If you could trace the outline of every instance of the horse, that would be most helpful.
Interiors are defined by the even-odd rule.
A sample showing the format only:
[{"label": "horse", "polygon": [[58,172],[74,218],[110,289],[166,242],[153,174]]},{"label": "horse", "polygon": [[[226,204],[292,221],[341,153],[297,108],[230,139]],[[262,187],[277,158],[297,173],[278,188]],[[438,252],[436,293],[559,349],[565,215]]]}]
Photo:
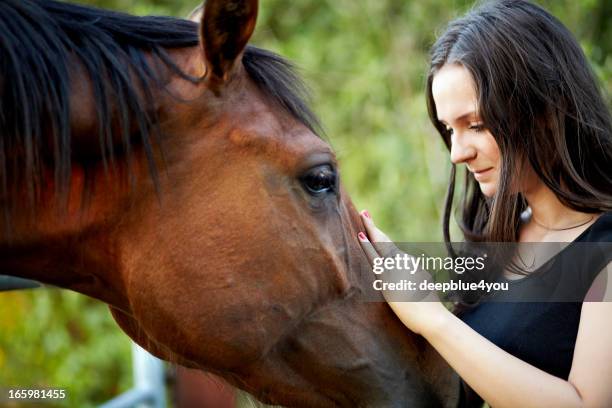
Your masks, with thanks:
[{"label": "horse", "polygon": [[4,0],[0,5],[0,272],[73,290],[107,303],[119,327],[138,344],[164,360],[216,374],[266,403],[298,407],[452,407],[458,404],[459,377],[424,339],[406,329],[384,302],[366,302],[364,294],[374,278],[368,262],[355,237],[364,227],[340,180],[337,160],[305,96],[305,87],[288,62],[273,53],[248,44],[256,23],[258,0],[207,0],[200,23],[168,17],[138,17],[111,11],[48,0]]}]

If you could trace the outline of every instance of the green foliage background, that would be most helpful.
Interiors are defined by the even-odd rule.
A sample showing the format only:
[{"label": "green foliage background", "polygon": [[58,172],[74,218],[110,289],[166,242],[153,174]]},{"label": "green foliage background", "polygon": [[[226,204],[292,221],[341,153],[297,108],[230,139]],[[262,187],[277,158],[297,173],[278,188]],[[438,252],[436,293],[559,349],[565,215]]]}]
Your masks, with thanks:
[{"label": "green foliage background", "polygon": [[[342,180],[359,209],[368,208],[378,224],[397,241],[436,241],[441,239],[440,217],[449,166],[448,156],[427,118],[423,87],[427,61],[427,50],[444,24],[469,8],[474,2],[462,0],[262,0],[256,33],[251,43],[275,51],[296,63],[313,92],[313,104],[340,159]],[[130,348],[127,337],[119,331],[103,304],[76,294],[57,290],[36,290],[0,294],[0,386],[47,386],[68,388],[69,399],[57,406],[85,407],[101,403],[131,386]],[[612,95],[612,3],[608,0],[548,0],[539,2],[565,23],[576,35],[592,63],[608,95]],[[198,3],[193,0],[88,0],[81,2],[132,13],[186,16]]]}]

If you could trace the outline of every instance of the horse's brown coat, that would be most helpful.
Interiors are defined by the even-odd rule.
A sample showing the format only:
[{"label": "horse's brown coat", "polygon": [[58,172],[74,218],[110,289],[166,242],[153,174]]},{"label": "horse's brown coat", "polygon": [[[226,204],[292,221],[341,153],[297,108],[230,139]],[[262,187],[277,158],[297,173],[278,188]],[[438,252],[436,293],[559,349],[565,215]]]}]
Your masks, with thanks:
[{"label": "horse's brown coat", "polygon": [[[222,26],[205,12],[202,26],[216,28],[202,34],[203,46],[172,50],[172,57],[183,70],[195,76],[208,72],[207,79],[196,84],[169,74],[166,89],[152,89],[159,104],[164,156],[160,181],[161,200],[156,193],[142,152],[134,150],[131,171],[135,178],[134,186],[126,182],[126,164],[117,164],[108,171],[98,166],[89,204],[82,209],[83,178],[77,161],[73,166],[68,209],[54,199],[51,175],[42,196],[49,197],[33,216],[16,214],[11,245],[4,238],[0,247],[0,270],[69,288],[107,302],[120,327],[139,344],[164,359],[211,371],[267,402],[301,407],[362,406],[391,407],[456,405],[457,378],[432,348],[421,338],[408,331],[384,303],[365,303],[361,297],[372,279],[367,260],[355,238],[363,226],[345,191],[315,199],[303,189],[298,178],[308,169],[321,164],[337,165],[330,146],[277,106],[250,81],[240,63],[241,48],[219,56],[212,50],[232,48],[224,40],[236,38],[235,47],[244,47],[255,23],[257,1],[236,1],[236,6],[250,8],[243,33],[223,38]],[[83,72],[76,69],[72,102],[74,140],[84,140],[96,126],[91,106],[93,98]],[[230,11],[218,9],[224,2],[208,0],[218,19]],[[207,41],[221,41],[207,51]]]}]

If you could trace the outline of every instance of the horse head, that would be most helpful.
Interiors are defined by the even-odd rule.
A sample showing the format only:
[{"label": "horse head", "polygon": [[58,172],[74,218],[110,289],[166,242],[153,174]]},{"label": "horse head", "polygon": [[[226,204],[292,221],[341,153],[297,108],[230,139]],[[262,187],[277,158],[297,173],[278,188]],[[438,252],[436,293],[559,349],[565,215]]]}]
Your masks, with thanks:
[{"label": "horse head", "polygon": [[[247,45],[256,24],[257,0],[230,1],[208,0],[199,25],[180,21],[184,44],[132,45],[109,34],[104,22],[112,21],[115,30],[130,26],[132,35],[152,36],[141,24],[152,22],[115,13],[101,14],[95,24],[112,39],[91,39],[86,32],[65,56],[70,81],[68,103],[69,156],[62,161],[61,137],[40,135],[40,161],[17,155],[14,163],[35,163],[34,211],[20,211],[19,205],[11,205],[0,250],[1,272],[31,278],[75,290],[107,302],[119,326],[140,345],[163,359],[212,372],[269,403],[296,406],[452,406],[456,404],[457,378],[425,340],[407,330],[384,302],[365,302],[365,295],[373,279],[368,261],[355,238],[363,225],[342,185],[337,161],[331,146],[320,136],[317,121],[300,94],[300,83],[286,62],[275,54]],[[84,13],[84,21],[96,14],[92,9],[27,0],[23,3],[51,16]],[[3,202],[26,202],[29,195],[12,186],[30,174],[26,170],[9,179]],[[96,79],[92,60],[109,61]],[[44,149],[60,151],[54,160],[44,161]],[[104,41],[118,41],[115,59]],[[14,139],[23,136],[23,127],[16,127]],[[103,53],[78,44],[94,44]],[[98,143],[91,135],[102,134]],[[69,176],[62,180],[62,167]],[[122,99],[122,89],[131,91]]]}]

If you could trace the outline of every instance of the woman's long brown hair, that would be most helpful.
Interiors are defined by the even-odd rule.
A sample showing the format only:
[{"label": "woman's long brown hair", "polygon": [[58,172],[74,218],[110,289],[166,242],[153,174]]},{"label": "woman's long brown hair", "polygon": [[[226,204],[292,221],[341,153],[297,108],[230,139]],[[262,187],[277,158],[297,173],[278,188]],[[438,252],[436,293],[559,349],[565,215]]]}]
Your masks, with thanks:
[{"label": "woman's long brown hair", "polygon": [[[515,188],[525,163],[529,163],[542,182],[569,208],[588,213],[598,213],[612,210],[612,119],[598,82],[580,46],[569,30],[543,8],[524,0],[504,0],[486,3],[451,23],[432,47],[426,94],[430,119],[450,150],[450,135],[438,119],[432,92],[433,78],[441,67],[450,63],[461,64],[470,72],[476,84],[480,117],[497,142],[501,155],[500,179],[496,194],[488,199],[483,195],[476,180],[467,171],[460,206],[459,225],[467,242],[517,242],[521,216],[527,205],[525,199]],[[443,227],[445,240],[449,246],[451,240],[449,226],[453,205],[456,169],[453,164],[446,201]]]}]

